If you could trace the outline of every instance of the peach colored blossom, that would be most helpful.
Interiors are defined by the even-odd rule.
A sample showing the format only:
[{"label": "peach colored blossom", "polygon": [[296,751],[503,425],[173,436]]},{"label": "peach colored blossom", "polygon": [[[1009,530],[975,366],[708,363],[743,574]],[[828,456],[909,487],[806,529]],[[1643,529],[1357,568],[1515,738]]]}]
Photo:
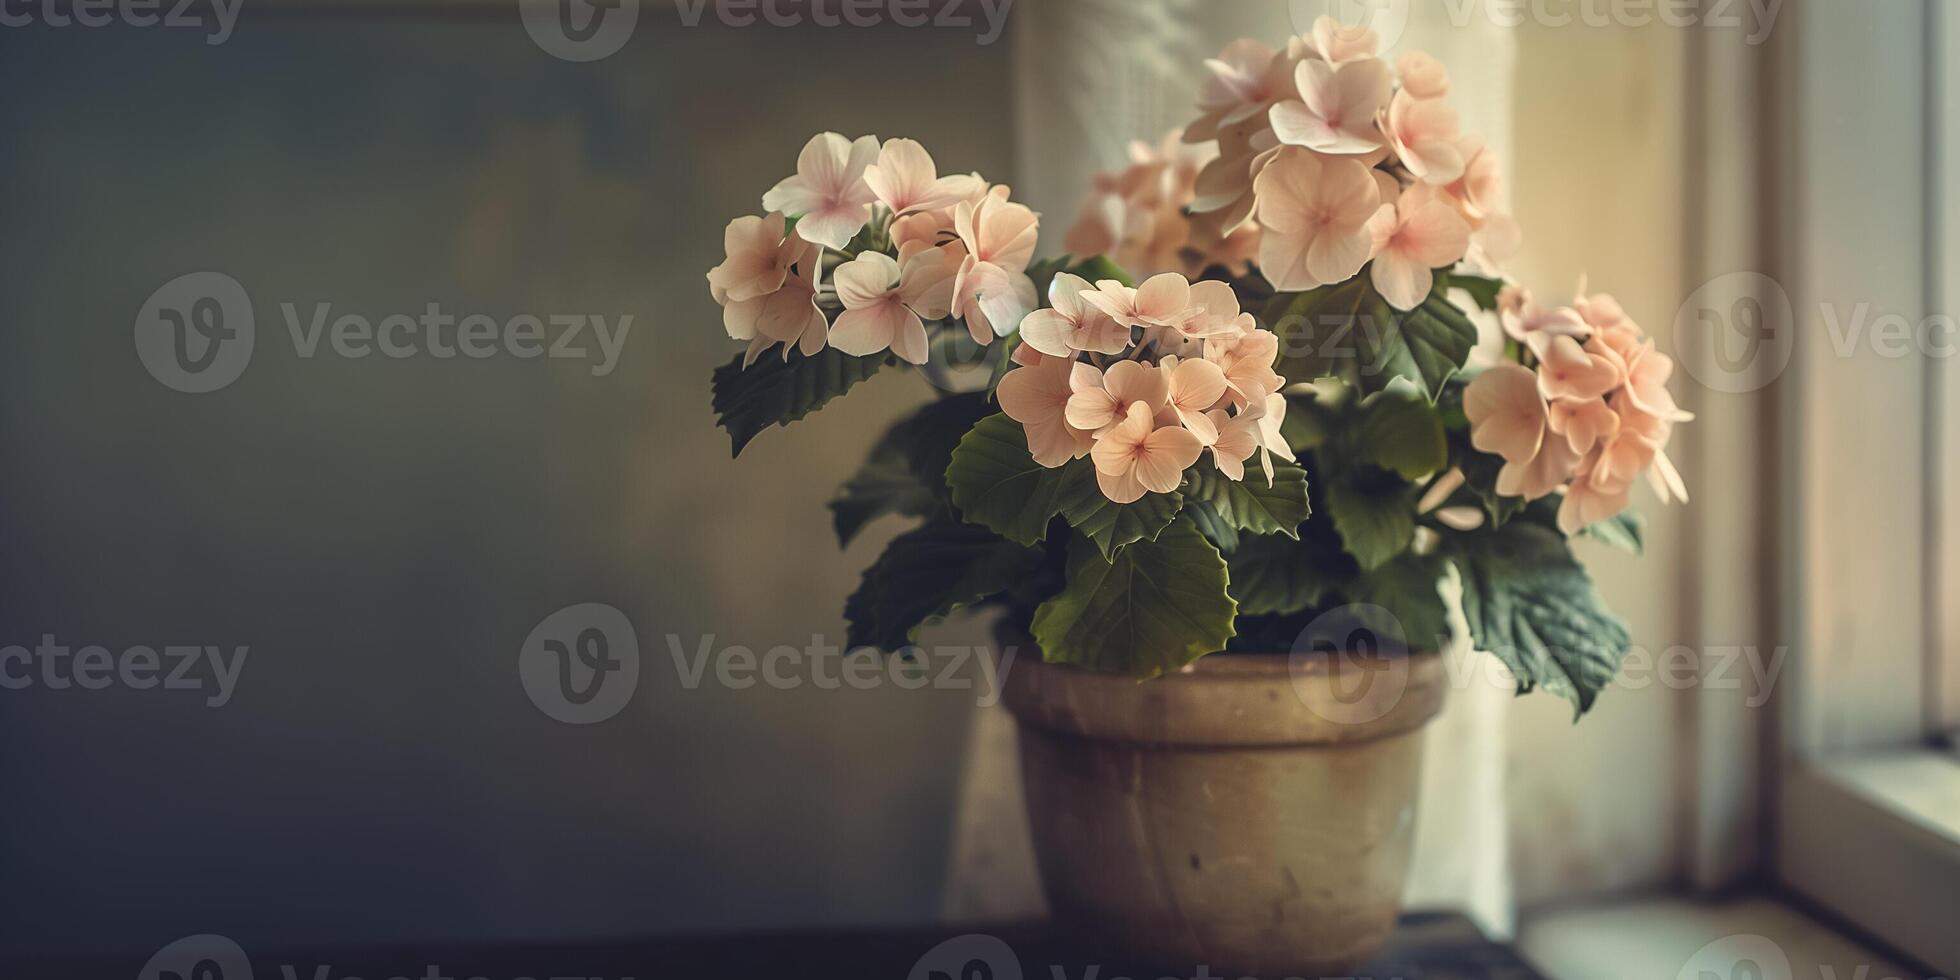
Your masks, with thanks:
[{"label": "peach colored blossom", "polygon": [[1086,431],[1101,432],[1120,421],[1132,405],[1141,404],[1153,414],[1167,405],[1169,391],[1168,378],[1154,368],[1135,361],[1120,361],[1103,371],[1090,364],[1078,362],[1073,365],[1069,378],[1072,393],[1067,403],[1066,418],[1072,426]]},{"label": "peach colored blossom", "polygon": [[1023,425],[1031,454],[1038,464],[1052,469],[1087,454],[1093,443],[1092,434],[1072,428],[1065,419],[1065,409],[1072,394],[1069,383],[1071,361],[1064,357],[1047,357],[1037,353],[1025,361],[1021,352],[1027,349],[1025,345],[1015,350],[1015,359],[1024,363],[1003,376],[996,390],[996,398],[1005,414]]},{"label": "peach colored blossom", "polygon": [[1688,498],[1684,480],[1663,450],[1671,435],[1673,420],[1645,412],[1635,404],[1630,391],[1622,389],[1611,396],[1609,403],[1622,420],[1617,436],[1599,446],[1595,479],[1603,485],[1626,486],[1642,471],[1646,471],[1650,484],[1663,504],[1677,498],[1685,502]]},{"label": "peach colored blossom", "polygon": [[1618,432],[1621,417],[1610,408],[1604,398],[1580,400],[1560,398],[1551,401],[1547,406],[1546,416],[1549,430],[1564,437],[1575,454],[1586,455],[1600,442],[1612,439]]},{"label": "peach colored blossom", "polygon": [[1269,486],[1274,484],[1276,470],[1271,458],[1276,455],[1289,462],[1296,462],[1296,457],[1283,435],[1282,429],[1288,406],[1285,396],[1276,392],[1267,395],[1260,410],[1255,413],[1256,428],[1260,449],[1261,465]]},{"label": "peach colored blossom", "polygon": [[1175,273],[1163,273],[1151,277],[1133,289],[1115,280],[1102,280],[1097,283],[1096,291],[1083,293],[1082,299],[1100,310],[1125,327],[1177,327],[1200,314],[1201,310],[1192,304],[1192,284],[1182,275]]},{"label": "peach colored blossom", "polygon": [[1446,97],[1449,90],[1448,72],[1441,62],[1424,52],[1411,50],[1402,54],[1397,59],[1396,65],[1403,89],[1417,99],[1434,99]]},{"label": "peach colored blossom", "polygon": [[1243,481],[1245,474],[1244,464],[1260,447],[1259,420],[1255,414],[1247,412],[1231,415],[1220,409],[1213,409],[1205,414],[1218,435],[1209,446],[1213,454],[1214,464],[1220,472],[1235,481]]},{"label": "peach colored blossom", "polygon": [[1181,424],[1190,429],[1202,443],[1209,445],[1217,439],[1218,431],[1206,413],[1221,402],[1227,392],[1227,382],[1221,369],[1214,363],[1203,360],[1181,359],[1173,355],[1164,357],[1157,366],[1166,378],[1168,404]]},{"label": "peach colored blossom", "polygon": [[1202,280],[1190,284],[1190,302],[1195,314],[1177,325],[1178,331],[1190,337],[1203,338],[1218,336],[1235,338],[1257,328],[1257,320],[1249,313],[1242,312],[1237,294],[1228,283],[1215,280]]},{"label": "peach colored blossom", "polygon": [[913,255],[902,268],[897,261],[882,253],[866,252],[836,268],[832,276],[844,310],[831,327],[829,343],[849,355],[864,356],[890,349],[909,364],[925,364],[928,356],[928,343],[923,321],[947,317],[952,293],[952,271],[937,250],[924,250]]},{"label": "peach colored blossom", "polygon": [[1384,113],[1380,124],[1395,155],[1411,173],[1424,182],[1436,185],[1449,185],[1464,174],[1466,163],[1462,149],[1459,117],[1455,111],[1440,99],[1419,99],[1406,90],[1396,93]]},{"label": "peach colored blossom", "polygon": [[1392,206],[1384,205],[1384,210],[1392,210],[1393,224],[1372,263],[1370,276],[1378,292],[1394,308],[1407,311],[1422,303],[1434,285],[1433,269],[1449,267],[1463,257],[1469,246],[1470,227],[1437,190],[1419,183],[1405,191]]},{"label": "peach colored blossom", "polygon": [[1503,190],[1501,161],[1495,151],[1489,149],[1481,137],[1465,136],[1460,143],[1460,151],[1465,161],[1463,174],[1445,188],[1451,200],[1474,228],[1479,228],[1492,216],[1502,211]]},{"label": "peach colored blossom", "polygon": [[1673,358],[1656,350],[1652,341],[1648,340],[1633,346],[1626,362],[1625,392],[1631,405],[1640,411],[1673,422],[1691,421],[1694,416],[1678,407],[1666,386],[1674,366]]},{"label": "peach colored blossom", "polygon": [[1337,65],[1357,60],[1375,57],[1380,45],[1378,36],[1372,28],[1365,25],[1352,25],[1342,22],[1330,15],[1323,14],[1316,19],[1309,34],[1289,42],[1289,49],[1297,57],[1312,57]]},{"label": "peach colored blossom", "polygon": [[875,164],[865,168],[863,179],[879,201],[896,216],[948,208],[985,190],[984,182],[974,175],[958,175],[938,176],[934,162],[922,145],[910,139],[893,139],[885,141]]},{"label": "peach colored blossom", "polygon": [[746,368],[771,346],[783,344],[782,356],[787,360],[792,345],[808,356],[823,350],[827,340],[827,320],[816,302],[821,246],[805,243],[795,260],[793,273],[778,290],[765,296],[729,304],[724,310],[725,327],[732,338],[750,340],[743,362]]},{"label": "peach colored blossom", "polygon": [[781,181],[763,196],[763,208],[798,218],[797,232],[804,240],[835,249],[843,249],[869,220],[875,195],[863,178],[866,170],[880,153],[876,136],[865,136],[851,142],[833,131],[812,136],[799,155],[797,174]]},{"label": "peach colored blossom", "polygon": [[1013,331],[1037,303],[1036,288],[1024,270],[1032,257],[1038,234],[1038,216],[1024,205],[1007,201],[1004,188],[996,188],[975,202],[962,200],[955,208],[955,227],[965,253],[956,280],[952,313],[964,319],[975,342],[985,346],[996,337]]},{"label": "peach colored blossom", "polygon": [[1021,322],[1019,329],[1024,343],[1043,353],[1059,357],[1070,357],[1079,352],[1090,351],[1106,354],[1121,354],[1129,345],[1132,331],[1083,299],[1084,294],[1095,291],[1090,283],[1078,276],[1064,272],[1056,274],[1049,287],[1048,293],[1051,308],[1032,311]]},{"label": "peach colored blossom", "polygon": [[1569,336],[1552,336],[1537,353],[1540,359],[1538,374],[1539,390],[1546,400],[1564,398],[1582,401],[1602,397],[1626,381],[1626,367],[1617,354],[1596,341],[1580,342]]},{"label": "peach colored blossom", "polygon": [[1546,406],[1538,391],[1537,379],[1531,370],[1517,364],[1503,363],[1483,371],[1466,386],[1463,397],[1464,410],[1471,426],[1471,444],[1480,451],[1501,456],[1510,464],[1523,464],[1537,456],[1545,440]]},{"label": "peach colored blossom", "polygon": [[1528,290],[1516,285],[1505,285],[1498,296],[1499,320],[1506,335],[1538,354],[1552,337],[1561,336],[1584,340],[1593,332],[1576,311],[1569,307],[1545,309],[1536,304]]},{"label": "peach colored blossom", "polygon": [[889,227],[888,234],[895,250],[902,254],[908,251],[926,248],[945,248],[956,260],[964,256],[964,247],[960,243],[954,225],[954,213],[952,207],[930,211],[916,212],[896,218]]},{"label": "peach colored blossom", "polygon": [[1594,462],[1594,476],[1603,484],[1622,487],[1629,485],[1641,471],[1648,469],[1671,435],[1671,422],[1639,410],[1623,392],[1615,392],[1607,401],[1620,419],[1615,433],[1597,447]]},{"label": "peach colored blossom", "polygon": [[806,245],[801,239],[786,232],[786,219],[781,213],[773,212],[765,217],[747,216],[736,218],[727,225],[724,232],[726,259],[708,272],[707,277],[717,303],[725,307],[732,302],[742,302],[770,294],[781,288],[789,275],[792,265]]},{"label": "peach colored blossom", "polygon": [[1129,218],[1126,202],[1116,193],[1092,189],[1078,210],[1076,218],[1064,234],[1063,247],[1068,254],[1087,256],[1103,255],[1114,256],[1122,239],[1124,229],[1132,224]]},{"label": "peach colored blossom", "polygon": [[1500,469],[1495,486],[1497,493],[1504,496],[1518,496],[1530,501],[1542,498],[1567,482],[1581,460],[1580,456],[1572,452],[1566,440],[1554,438],[1543,439],[1537,454],[1523,463],[1509,461]]},{"label": "peach colored blossom", "polygon": [[1627,486],[1599,482],[1589,474],[1589,468],[1582,463],[1579,474],[1568,489],[1558,508],[1556,522],[1561,531],[1568,535],[1576,534],[1587,526],[1612,517],[1626,508],[1630,500]]},{"label": "peach colored blossom", "polygon": [[1256,179],[1277,155],[1281,147],[1265,116],[1258,116],[1221,131],[1218,137],[1218,155],[1203,166],[1196,176],[1189,210],[1195,215],[1208,215],[1213,232],[1221,237],[1236,231],[1250,219],[1256,204],[1254,189]]},{"label": "peach colored blossom", "polygon": [[1379,59],[1367,58],[1336,67],[1322,60],[1301,61],[1295,68],[1296,97],[1276,103],[1269,111],[1269,121],[1276,137],[1284,144],[1305,147],[1322,153],[1350,155],[1371,153],[1385,144],[1376,119],[1389,104],[1393,84],[1387,68]]},{"label": "peach colored blossom", "polygon": [[1181,135],[1186,142],[1198,142],[1217,138],[1220,129],[1263,114],[1274,102],[1292,95],[1292,60],[1254,39],[1239,39],[1228,44],[1217,58],[1204,61],[1210,76],[1201,90],[1198,104],[1202,114]]},{"label": "peach colored blossom", "polygon": [[1601,331],[1622,330],[1636,339],[1643,332],[1626,314],[1620,303],[1612,295],[1603,293],[1586,295],[1586,280],[1582,276],[1572,306],[1585,323]]},{"label": "peach colored blossom", "polygon": [[1499,277],[1505,264],[1520,251],[1522,243],[1522,232],[1516,221],[1507,214],[1497,213],[1487,217],[1482,226],[1472,233],[1470,249],[1464,258],[1474,271],[1486,276]]},{"label": "peach colored blossom", "polygon": [[1106,255],[1138,276],[1170,271],[1197,274],[1210,262],[1211,241],[1201,241],[1184,209],[1193,199],[1198,176],[1218,150],[1210,145],[1194,146],[1181,141],[1181,131],[1172,130],[1156,145],[1134,140],[1130,145],[1130,164],[1121,170],[1097,173],[1063,242],[1066,251],[1077,256]]},{"label": "peach colored blossom", "polygon": [[1263,405],[1268,395],[1279,390],[1285,382],[1273,367],[1279,352],[1279,337],[1267,330],[1252,330],[1236,337],[1221,336],[1208,339],[1204,351],[1205,358],[1219,365],[1228,383],[1228,397],[1236,406]]},{"label": "peach colored blossom", "polygon": [[1380,200],[1380,189],[1363,164],[1349,159],[1323,160],[1308,151],[1293,149],[1281,153],[1255,180],[1258,218],[1266,229],[1259,250],[1259,264],[1267,279],[1278,289],[1288,291],[1306,290],[1351,278],[1371,257],[1377,234],[1374,223]]},{"label": "peach colored blossom", "polygon": [[1167,493],[1176,490],[1181,483],[1183,471],[1197,461],[1203,448],[1195,434],[1177,425],[1159,426],[1147,405],[1131,404],[1122,420],[1099,436],[1090,454],[1097,471],[1098,484],[1109,499],[1120,504],[1135,502],[1147,492]]}]

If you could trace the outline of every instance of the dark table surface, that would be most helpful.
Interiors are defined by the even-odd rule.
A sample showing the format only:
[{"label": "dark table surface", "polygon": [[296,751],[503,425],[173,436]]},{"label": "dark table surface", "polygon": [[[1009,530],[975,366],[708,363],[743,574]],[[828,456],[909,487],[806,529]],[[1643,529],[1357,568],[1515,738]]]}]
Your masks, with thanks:
[{"label": "dark table surface", "polygon": [[[989,931],[1012,955],[990,957],[985,969],[972,962],[965,944],[948,964],[921,958],[962,933],[953,931],[780,933],[548,944],[395,946],[340,950],[253,953],[250,980],[437,980],[549,980],[574,977],[601,980],[756,980],[780,977],[801,980],[924,980],[935,970],[946,980],[1016,980],[1015,967],[1023,980],[1157,980],[1168,977],[1238,980],[1199,968],[1129,963],[1035,925]],[[1356,980],[1543,980],[1508,947],[1487,940],[1470,921],[1456,914],[1418,913],[1404,915],[1390,948],[1375,962],[1354,972]],[[170,980],[145,973],[142,958],[96,958],[10,963],[0,958],[0,977],[40,980]],[[228,973],[184,974],[180,980],[248,980]]]}]

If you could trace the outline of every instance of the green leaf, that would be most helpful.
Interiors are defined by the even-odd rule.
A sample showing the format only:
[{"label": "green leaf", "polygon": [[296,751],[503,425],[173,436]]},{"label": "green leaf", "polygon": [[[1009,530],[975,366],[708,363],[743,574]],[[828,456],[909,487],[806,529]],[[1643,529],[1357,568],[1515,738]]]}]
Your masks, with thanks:
[{"label": "green leaf", "polygon": [[848,546],[863,527],[879,517],[889,514],[922,517],[935,513],[941,506],[940,496],[922,482],[902,451],[881,442],[864,465],[841,489],[839,496],[829,503],[840,548]]},{"label": "green leaf", "polygon": [[1126,286],[1135,286],[1134,280],[1129,273],[1107,256],[1097,254],[1063,270],[1093,284],[1106,280],[1115,280]]},{"label": "green leaf", "polygon": [[963,437],[952,453],[945,475],[953,503],[965,520],[988,527],[1003,537],[1022,544],[1033,544],[1045,538],[1050,521],[1062,511],[1063,495],[1085,460],[1076,460],[1064,467],[1052,469],[1041,466],[1031,457],[1022,425],[1000,413],[983,418]]},{"label": "green leaf", "polygon": [[1105,496],[1097,481],[1094,468],[1086,459],[1069,463],[1069,478],[1061,497],[1061,513],[1075,530],[1094,541],[1106,559],[1113,559],[1122,548],[1140,540],[1154,540],[1177,516],[1186,501],[1179,493],[1148,493],[1130,504],[1116,504]]},{"label": "green leaf", "polygon": [[1354,459],[1373,463],[1411,480],[1418,480],[1444,468],[1448,462],[1448,447],[1441,418],[1421,389],[1412,381],[1398,376],[1386,386],[1363,399],[1355,426],[1345,444]]},{"label": "green leaf", "polygon": [[1386,613],[1390,621],[1385,623],[1372,622],[1366,615],[1361,619],[1379,634],[1403,645],[1405,650],[1438,651],[1446,648],[1450,633],[1447,610],[1438,587],[1445,573],[1446,563],[1442,557],[1405,552],[1375,570],[1361,574],[1341,589],[1349,603],[1375,607]]},{"label": "green leaf", "polygon": [[1174,671],[1204,655],[1223,650],[1234,633],[1235,602],[1228,596],[1226,562],[1189,521],[1178,521],[1152,541],[1139,541],[1124,549],[1113,562],[1105,561],[1098,549],[1079,536],[1071,541],[1067,558],[1067,585],[1035,611],[1033,633],[1047,661],[1148,678]]},{"label": "green leaf", "polygon": [[1466,359],[1477,338],[1475,325],[1445,297],[1447,277],[1438,277],[1436,288],[1413,310],[1398,313],[1374,289],[1366,272],[1344,282],[1297,294],[1281,294],[1266,306],[1265,318],[1280,337],[1284,355],[1275,370],[1295,382],[1312,381],[1322,377],[1341,377],[1377,390],[1396,376],[1418,382],[1432,399]]},{"label": "green leaf", "polygon": [[967,431],[989,411],[984,396],[976,391],[948,396],[922,406],[916,413],[892,426],[871,450],[867,462],[844,486],[830,505],[840,546],[847,546],[863,526],[878,517],[890,514],[925,517],[944,511],[949,494],[944,479],[952,451]]},{"label": "green leaf", "polygon": [[1638,555],[1642,554],[1644,549],[1644,520],[1639,514],[1632,511],[1624,511],[1615,516],[1583,528],[1580,533],[1585,536]]},{"label": "green leaf", "polygon": [[1452,287],[1466,291],[1479,308],[1488,312],[1496,312],[1499,294],[1504,285],[1502,280],[1464,272],[1450,272],[1446,278],[1439,276],[1445,290]]},{"label": "green leaf", "polygon": [[729,434],[735,456],[762,430],[801,419],[894,361],[889,352],[862,358],[844,354],[833,348],[827,348],[809,357],[793,351],[787,361],[773,355],[765,355],[745,370],[740,355],[714,372],[712,405],[720,424]]},{"label": "green leaf", "polygon": [[1335,480],[1325,487],[1328,511],[1348,553],[1354,556],[1364,571],[1376,569],[1407,549],[1412,540],[1415,527],[1415,507],[1420,490],[1410,483],[1376,488],[1351,480]]},{"label": "green leaf", "polygon": [[1540,686],[1573,702],[1578,716],[1591,708],[1601,690],[1614,678],[1631,642],[1626,626],[1605,609],[1589,577],[1557,530],[1527,521],[1513,521],[1498,530],[1465,537],[1451,552],[1463,582],[1464,609],[1476,648],[1500,658],[1518,679],[1520,694]]},{"label": "green leaf", "polygon": [[1281,534],[1297,540],[1299,526],[1310,514],[1306,471],[1298,465],[1276,461],[1273,484],[1268,486],[1263,472],[1251,468],[1243,481],[1232,480],[1212,466],[1201,464],[1187,471],[1181,493],[1192,501],[1203,504],[1231,527],[1256,534]]},{"label": "green leaf", "polygon": [[1294,383],[1311,382],[1323,377],[1353,378],[1377,369],[1370,359],[1376,355],[1388,308],[1362,274],[1343,283],[1325,286],[1302,293],[1280,293],[1268,303],[1262,318],[1280,338],[1283,355],[1274,369]]},{"label": "green leaf", "polygon": [[1502,526],[1525,508],[1526,502],[1519,496],[1500,496],[1495,490],[1497,477],[1504,464],[1502,457],[1481,452],[1469,446],[1466,441],[1458,448],[1457,465],[1465,475],[1465,489],[1483,504],[1493,528]]},{"label": "green leaf", "polygon": [[1052,280],[1056,274],[1067,269],[1072,260],[1072,256],[1065,255],[1056,257],[1045,258],[1032,262],[1025,271],[1036,287],[1039,306],[1045,299]]},{"label": "green leaf", "polygon": [[1395,328],[1385,346],[1384,362],[1399,374],[1408,374],[1400,365],[1409,363],[1431,399],[1441,392],[1444,384],[1464,363],[1477,340],[1477,329],[1464,313],[1448,300],[1441,289],[1435,289],[1416,309],[1394,316],[1391,321]]},{"label": "green leaf", "polygon": [[1207,502],[1200,500],[1187,500],[1182,513],[1190,517],[1196,527],[1221,553],[1229,558],[1239,548],[1241,537],[1238,528],[1224,518]]},{"label": "green leaf", "polygon": [[1243,615],[1290,615],[1320,605],[1327,596],[1342,589],[1353,576],[1353,563],[1340,553],[1330,554],[1315,547],[1276,535],[1244,537],[1229,559],[1230,591]]},{"label": "green leaf", "polygon": [[1003,592],[1034,574],[1042,562],[1042,550],[1007,542],[980,527],[945,518],[896,537],[866,573],[859,588],[846,600],[850,647],[869,646],[893,652],[915,641],[920,625]]}]

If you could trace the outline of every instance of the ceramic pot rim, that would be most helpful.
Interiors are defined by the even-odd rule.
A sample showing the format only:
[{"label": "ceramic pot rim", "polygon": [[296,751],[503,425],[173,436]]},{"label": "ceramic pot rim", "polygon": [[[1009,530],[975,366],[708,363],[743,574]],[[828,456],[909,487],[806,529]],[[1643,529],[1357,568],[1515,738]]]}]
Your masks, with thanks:
[{"label": "ceramic pot rim", "polygon": [[1398,735],[1420,729],[1440,711],[1447,686],[1447,673],[1440,655],[1426,652],[1385,656],[1325,653],[1279,654],[1217,654],[1201,658],[1184,671],[1145,681],[1022,657],[1013,662],[1004,679],[1003,702],[1021,723],[1061,735],[1172,748],[1270,748],[1337,745]]}]

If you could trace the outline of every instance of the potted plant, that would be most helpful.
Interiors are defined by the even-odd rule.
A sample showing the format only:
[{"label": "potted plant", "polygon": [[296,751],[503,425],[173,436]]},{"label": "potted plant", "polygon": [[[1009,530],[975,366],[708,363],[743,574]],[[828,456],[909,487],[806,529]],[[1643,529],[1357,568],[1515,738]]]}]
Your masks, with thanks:
[{"label": "potted plant", "polygon": [[[830,506],[841,543],[881,514],[917,519],[874,563],[847,604],[851,646],[904,652],[925,625],[962,607],[992,607],[1042,655],[1009,671],[1005,701],[1019,720],[1032,830],[1052,906],[1160,959],[1278,972],[1335,972],[1372,956],[1394,925],[1411,837],[1420,730],[1441,706],[1450,617],[1438,585],[1455,571],[1472,644],[1500,658],[1523,692],[1542,686],[1585,712],[1616,672],[1629,642],[1568,546],[1577,534],[1638,550],[1641,524],[1624,509],[1642,473],[1663,500],[1686,495],[1664,448],[1680,412],[1665,388],[1673,364],[1606,294],[1541,306],[1500,271],[1518,236],[1503,208],[1496,155],[1458,127],[1443,66],[1416,52],[1386,63],[1372,34],[1324,19],[1281,49],[1239,40],[1212,61],[1197,120],[1119,172],[1098,176],[1065,243],[1074,257],[1035,260],[1038,216],[977,175],[943,175],[917,142],[817,135],[754,215],[728,224],[725,261],[707,275],[729,334],[749,348],[714,374],[714,406],[738,453],[760,431],[800,419],[879,371],[910,364],[942,390],[938,398],[892,426]],[[1476,311],[1502,325],[1502,350],[1475,364]]]}]

